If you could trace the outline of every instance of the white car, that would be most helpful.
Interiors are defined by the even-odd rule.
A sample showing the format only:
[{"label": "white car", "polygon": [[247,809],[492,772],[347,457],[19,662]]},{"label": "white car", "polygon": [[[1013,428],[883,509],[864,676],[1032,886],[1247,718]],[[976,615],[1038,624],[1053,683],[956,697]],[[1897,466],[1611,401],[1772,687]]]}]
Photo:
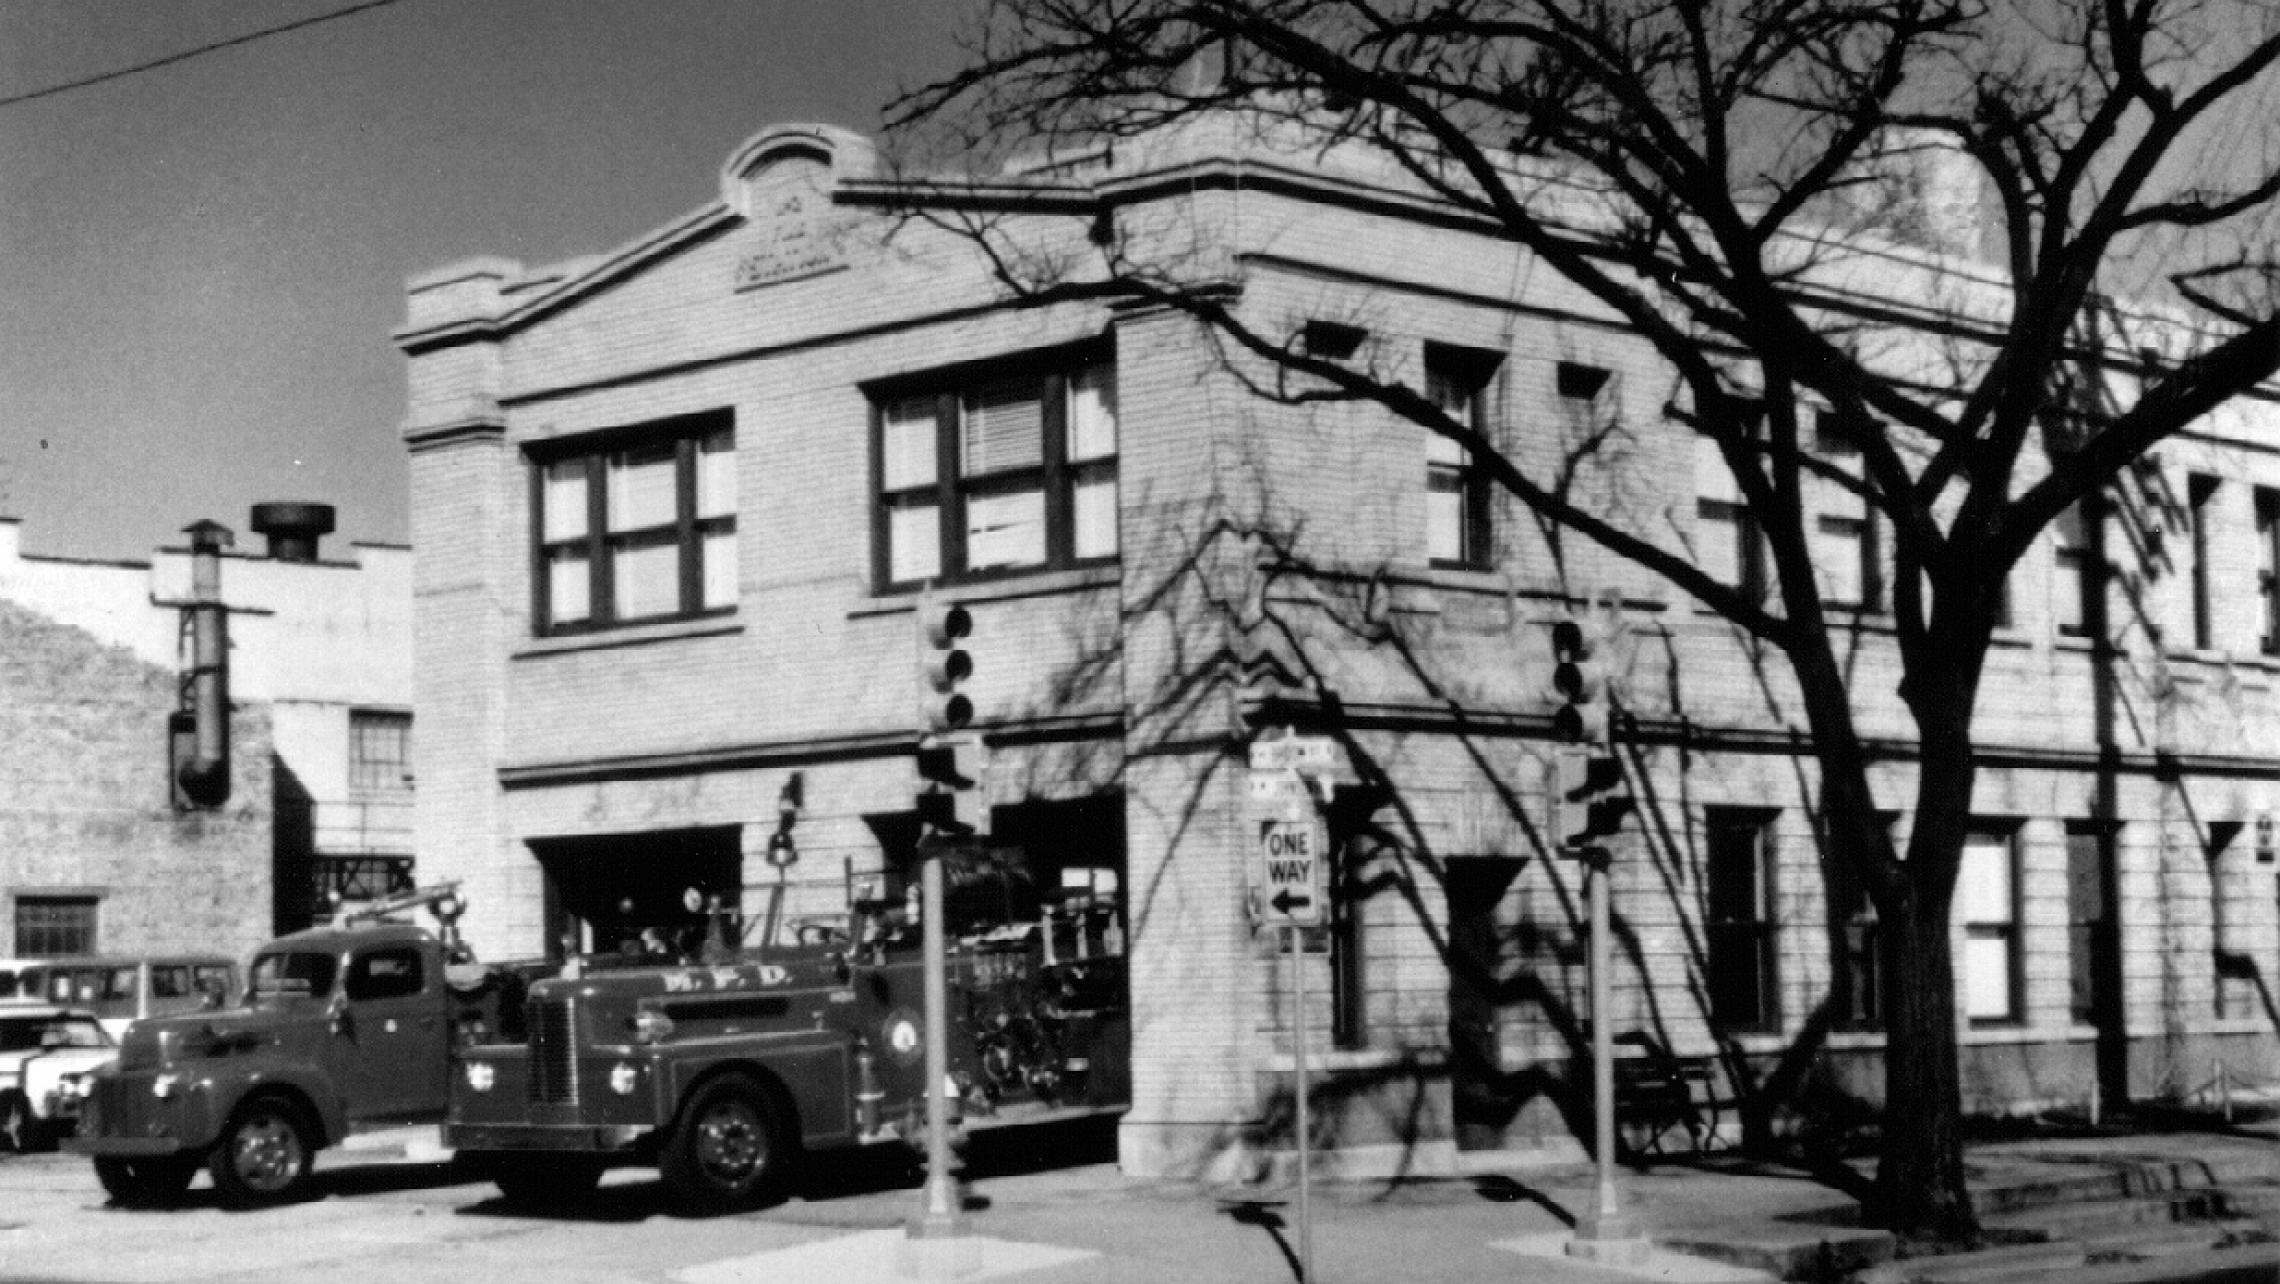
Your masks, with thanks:
[{"label": "white car", "polygon": [[76,1084],[89,1072],[116,1059],[118,1046],[93,1012],[46,1005],[13,1003],[0,1006],[0,1149],[24,1151],[43,1148],[76,1124],[78,1097],[67,1093],[66,1077]]}]

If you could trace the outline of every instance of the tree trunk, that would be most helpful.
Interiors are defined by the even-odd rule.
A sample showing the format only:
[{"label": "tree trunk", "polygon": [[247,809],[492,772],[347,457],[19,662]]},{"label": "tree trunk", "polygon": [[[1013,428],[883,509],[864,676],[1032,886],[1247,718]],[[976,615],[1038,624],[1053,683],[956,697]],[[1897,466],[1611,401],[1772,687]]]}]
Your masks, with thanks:
[{"label": "tree trunk", "polygon": [[1897,912],[1880,911],[1880,960],[1887,982],[1886,1098],[1882,1155],[1868,1212],[1871,1222],[1897,1231],[1949,1240],[1969,1239],[1978,1230],[1962,1168],[1960,1085],[1954,978],[1946,905],[1932,905],[1912,891],[1898,898]]}]

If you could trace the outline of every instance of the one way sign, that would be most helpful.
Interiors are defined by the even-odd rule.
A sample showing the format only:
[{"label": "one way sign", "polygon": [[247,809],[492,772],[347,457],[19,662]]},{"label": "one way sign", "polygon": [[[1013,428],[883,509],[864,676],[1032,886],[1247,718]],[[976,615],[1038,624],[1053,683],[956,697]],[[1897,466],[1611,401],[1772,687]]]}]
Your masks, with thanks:
[{"label": "one way sign", "polygon": [[1324,857],[1319,826],[1314,820],[1277,819],[1260,822],[1258,879],[1263,921],[1268,926],[1317,927],[1324,922],[1326,905]]}]

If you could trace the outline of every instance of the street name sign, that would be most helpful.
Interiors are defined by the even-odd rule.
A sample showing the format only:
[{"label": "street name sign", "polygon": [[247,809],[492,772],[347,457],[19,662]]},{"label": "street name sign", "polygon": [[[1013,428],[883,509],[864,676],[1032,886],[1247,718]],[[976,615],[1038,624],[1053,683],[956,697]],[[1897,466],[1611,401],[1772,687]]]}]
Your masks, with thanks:
[{"label": "street name sign", "polygon": [[1320,826],[1311,818],[1303,820],[1276,819],[1262,821],[1259,826],[1257,885],[1263,925],[1280,927],[1318,927],[1324,922],[1327,905],[1325,863]]},{"label": "street name sign", "polygon": [[1328,737],[1293,735],[1275,739],[1253,741],[1249,747],[1249,766],[1255,770],[1290,769],[1321,771],[1335,767],[1338,759],[1336,742]]}]

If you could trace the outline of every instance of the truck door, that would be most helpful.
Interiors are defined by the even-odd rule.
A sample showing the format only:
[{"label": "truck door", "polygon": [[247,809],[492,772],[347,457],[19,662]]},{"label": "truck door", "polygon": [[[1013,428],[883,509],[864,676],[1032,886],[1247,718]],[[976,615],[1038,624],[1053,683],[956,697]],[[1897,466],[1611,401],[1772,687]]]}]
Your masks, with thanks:
[{"label": "truck door", "polygon": [[446,1104],[448,1063],[439,959],[416,943],[398,942],[357,948],[349,958],[332,1039],[334,1074],[346,1097],[346,1111],[353,1120],[439,1114]]}]

